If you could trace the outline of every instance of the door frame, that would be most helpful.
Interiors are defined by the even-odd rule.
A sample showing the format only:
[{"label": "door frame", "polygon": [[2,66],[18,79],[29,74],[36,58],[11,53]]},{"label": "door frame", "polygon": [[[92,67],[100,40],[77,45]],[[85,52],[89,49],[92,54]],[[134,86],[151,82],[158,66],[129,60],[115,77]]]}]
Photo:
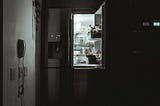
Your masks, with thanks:
[{"label": "door frame", "polygon": [[[102,10],[102,67],[101,65],[98,69],[100,68],[100,70],[106,70],[107,64],[106,57],[107,57],[106,55],[107,51],[106,47],[107,49],[106,43],[107,39],[106,35],[107,37],[106,28],[106,0],[104,0],[104,1],[100,6],[95,9],[78,9],[72,10],[71,19],[71,33],[70,37],[71,35],[70,40],[71,40],[70,47],[71,51],[70,49],[70,55],[71,53],[70,57],[71,67],[73,70],[76,69],[73,65],[73,37],[74,31],[73,33],[74,16],[72,15],[77,14],[95,14],[95,13],[101,6]],[[95,68],[90,68],[93,69]]]},{"label": "door frame", "polygon": [[38,84],[37,83],[37,88],[39,88],[38,90],[38,94],[35,96],[39,96],[37,98],[37,106],[47,106],[47,102],[48,98],[47,97],[47,93],[45,92],[48,92],[47,85],[46,81],[47,83],[46,77],[47,79],[47,77],[45,69],[46,69],[47,63],[46,57],[48,57],[47,51],[48,51],[47,41],[48,39],[47,29],[48,31],[47,25],[48,19],[47,21],[48,17],[48,0],[42,0],[41,16],[41,43],[40,58],[41,56],[40,63],[40,72],[38,76],[39,76],[39,81],[37,82]]},{"label": "door frame", "polygon": [[3,104],[3,0],[0,0],[0,106],[4,105]]}]

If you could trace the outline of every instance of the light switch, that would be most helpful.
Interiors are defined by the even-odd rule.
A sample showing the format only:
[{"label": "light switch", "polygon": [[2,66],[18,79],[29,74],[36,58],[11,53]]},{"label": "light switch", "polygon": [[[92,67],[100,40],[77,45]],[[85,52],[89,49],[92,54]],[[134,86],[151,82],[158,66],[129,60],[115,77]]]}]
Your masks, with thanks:
[{"label": "light switch", "polygon": [[10,80],[16,80],[16,69],[18,68],[10,68]]}]

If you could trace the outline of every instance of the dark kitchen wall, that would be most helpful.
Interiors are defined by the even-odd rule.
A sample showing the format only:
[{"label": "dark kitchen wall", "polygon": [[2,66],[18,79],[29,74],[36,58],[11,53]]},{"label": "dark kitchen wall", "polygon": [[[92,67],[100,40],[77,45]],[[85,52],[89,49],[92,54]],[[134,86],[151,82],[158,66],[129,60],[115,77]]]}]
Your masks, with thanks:
[{"label": "dark kitchen wall", "polygon": [[0,106],[2,106],[2,104],[3,98],[2,100],[3,96],[3,0],[1,0],[0,3],[0,71],[1,69],[0,74]]},{"label": "dark kitchen wall", "polygon": [[106,15],[107,20],[106,24],[107,26],[106,31],[107,29],[107,46],[108,44],[107,53],[107,59],[106,57],[107,63],[107,70],[106,77],[108,77],[106,81],[104,81],[104,86],[106,89],[106,91],[104,91],[107,95],[106,104],[112,105],[114,106],[119,105],[123,105],[127,106],[129,96],[128,98],[127,94],[129,81],[128,81],[132,74],[131,74],[132,68],[130,64],[129,55],[129,48],[130,48],[128,44],[129,44],[128,37],[130,36],[129,31],[130,33],[130,26],[132,23],[130,14],[132,14],[130,11],[131,6],[130,5],[130,1],[124,0],[123,1],[119,0],[109,0],[109,5],[108,3],[106,7],[106,11],[107,17]]},{"label": "dark kitchen wall", "polygon": [[139,0],[111,0],[109,8],[106,9],[107,11],[108,22],[107,27],[109,32],[106,32],[109,34],[108,38],[110,43],[109,44],[109,66],[110,72],[108,73],[109,77],[109,85],[106,85],[108,89],[109,95],[108,100],[108,104],[114,106],[121,105],[126,106],[130,105],[130,106],[134,105],[138,106],[146,104],[148,106],[154,106],[159,105],[158,99],[159,97],[159,87],[155,84],[160,81],[158,76],[155,75],[159,73],[159,67],[157,63],[160,60],[158,55],[155,53],[159,53],[159,37],[156,35],[159,35],[159,28],[153,27],[153,31],[151,27],[143,28],[142,25],[142,21],[147,21],[151,22],[155,20],[159,21],[159,14],[157,10],[159,10],[158,2],[155,0],[151,1]]},{"label": "dark kitchen wall", "polygon": [[[21,102],[19,97],[18,99],[18,67],[22,67],[22,59],[18,59],[17,54],[17,40],[19,39],[23,39],[26,43],[26,52],[24,58],[24,65],[27,67],[28,71],[25,77],[24,90],[24,102],[25,106],[35,106],[35,88],[36,84],[35,79],[35,73],[36,67],[35,60],[36,36],[34,30],[35,32],[35,23],[32,24],[32,18],[33,20],[32,13],[32,0],[16,0],[12,1],[8,0],[3,0],[3,106],[20,106]],[[13,70],[12,77],[11,79],[11,71],[9,70]]]}]

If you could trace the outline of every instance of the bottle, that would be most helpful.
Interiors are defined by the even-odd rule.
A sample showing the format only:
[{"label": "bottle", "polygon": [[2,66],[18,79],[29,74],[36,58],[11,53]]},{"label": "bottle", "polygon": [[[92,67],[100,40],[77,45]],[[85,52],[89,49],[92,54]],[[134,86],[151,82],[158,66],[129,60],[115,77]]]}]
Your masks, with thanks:
[{"label": "bottle", "polygon": [[81,47],[80,52],[80,54],[83,54],[83,49]]}]

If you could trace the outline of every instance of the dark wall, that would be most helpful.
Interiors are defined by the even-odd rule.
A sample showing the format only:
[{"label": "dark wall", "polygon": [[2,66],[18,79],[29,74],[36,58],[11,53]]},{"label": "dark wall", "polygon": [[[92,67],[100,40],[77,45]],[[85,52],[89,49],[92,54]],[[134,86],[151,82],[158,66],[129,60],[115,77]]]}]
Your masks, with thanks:
[{"label": "dark wall", "polygon": [[106,31],[107,29],[107,37],[108,51],[106,52],[109,52],[107,56],[108,57],[107,60],[108,64],[107,67],[109,72],[106,74],[108,83],[108,84],[103,85],[107,88],[107,91],[104,91],[108,94],[107,98],[108,96],[107,104],[115,106],[116,105],[127,105],[128,99],[129,98],[127,95],[129,80],[131,73],[131,68],[129,64],[130,60],[129,55],[129,42],[128,37],[130,36],[129,31],[130,33],[130,26],[132,22],[130,19],[130,9],[131,8],[130,5],[129,1],[125,0],[124,1],[118,0],[110,0],[110,5],[109,3],[106,9],[107,11],[107,23],[106,21],[107,26]]},{"label": "dark wall", "polygon": [[[147,104],[148,106],[159,105],[159,103],[157,100],[159,97],[159,92],[157,87],[155,83],[160,81],[156,74],[159,73],[158,71],[159,68],[156,62],[160,60],[158,55],[156,55],[155,51],[159,51],[158,43],[160,38],[157,36],[159,33],[159,28],[152,28],[157,30],[153,31],[151,27],[149,27],[146,29],[142,27],[142,21],[153,21],[159,18],[158,10],[157,1],[153,0],[154,1],[148,1],[140,0],[142,1],[134,0],[126,0],[122,1],[120,0],[112,1],[111,0],[109,8],[107,8],[108,19],[107,23],[108,28],[109,40],[109,53],[110,51],[109,58],[110,58],[109,65],[111,72],[107,74],[109,74],[109,83],[108,88],[109,95],[108,104],[115,106],[120,105],[129,106],[135,105],[139,106],[143,104]],[[141,52],[139,53],[134,53],[134,50]],[[153,96],[157,93],[157,97]],[[145,52],[145,50],[148,51],[150,52]]]},{"label": "dark wall", "polygon": [[0,106],[2,106],[3,96],[3,0],[1,0],[0,3],[0,71],[1,69],[0,74]]}]

